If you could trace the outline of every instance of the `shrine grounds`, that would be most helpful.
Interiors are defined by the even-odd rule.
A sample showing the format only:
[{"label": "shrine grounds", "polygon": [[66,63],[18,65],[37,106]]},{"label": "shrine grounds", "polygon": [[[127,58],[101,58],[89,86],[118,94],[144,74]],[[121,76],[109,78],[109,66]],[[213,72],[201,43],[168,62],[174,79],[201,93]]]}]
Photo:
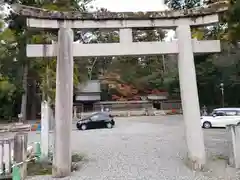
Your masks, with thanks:
[{"label": "shrine grounds", "polygon": [[[231,142],[231,135],[224,129],[210,129],[204,130],[204,135],[207,154],[209,163],[206,169],[201,172],[194,172],[187,167],[186,153],[187,149],[184,136],[184,124],[182,116],[176,115],[171,116],[133,117],[116,118],[116,126],[112,129],[98,129],[83,131],[77,130],[73,122],[72,141],[72,151],[83,155],[85,160],[79,164],[80,168],[78,171],[72,173],[71,177],[62,178],[66,180],[154,180],[239,180],[240,174],[234,169],[227,166],[227,157],[229,153],[229,146]],[[29,142],[40,141],[40,134],[32,131],[29,135]],[[50,176],[37,176],[27,178],[33,180],[43,180],[54,179]],[[50,141],[52,144],[52,134],[50,134]]]}]

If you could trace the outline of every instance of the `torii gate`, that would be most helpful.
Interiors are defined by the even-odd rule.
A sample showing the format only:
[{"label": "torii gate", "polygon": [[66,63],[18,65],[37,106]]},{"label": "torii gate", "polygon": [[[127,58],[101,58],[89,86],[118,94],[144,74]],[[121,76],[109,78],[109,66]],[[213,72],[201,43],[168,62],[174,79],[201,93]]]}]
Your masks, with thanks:
[{"label": "torii gate", "polygon": [[[206,161],[203,135],[201,127],[198,93],[194,61],[194,53],[207,53],[220,52],[220,42],[217,40],[210,40],[200,41],[191,39],[191,27],[212,24],[218,22],[218,16],[215,8],[204,8],[176,11],[133,13],[132,12],[124,13],[101,12],[95,13],[61,12],[51,11],[19,5],[14,9],[21,16],[27,17],[27,25],[29,28],[58,29],[58,43],[49,45],[37,45],[31,44],[27,46],[27,57],[50,57],[57,56],[56,104],[55,115],[56,122],[55,137],[55,149],[53,174],[56,178],[70,175],[71,159],[71,141],[73,82],[73,57],[103,56],[142,55],[178,54],[178,62],[180,85],[182,104],[185,125],[187,148],[188,146],[188,156],[190,163],[194,169],[202,168]],[[73,44],[73,33],[72,28],[84,29],[99,28],[117,28],[120,32],[120,43],[94,44]],[[152,27],[171,28],[176,29],[178,40],[171,42],[133,42],[132,37],[132,28],[142,28],[144,27]],[[218,13],[227,9],[218,7]]]}]

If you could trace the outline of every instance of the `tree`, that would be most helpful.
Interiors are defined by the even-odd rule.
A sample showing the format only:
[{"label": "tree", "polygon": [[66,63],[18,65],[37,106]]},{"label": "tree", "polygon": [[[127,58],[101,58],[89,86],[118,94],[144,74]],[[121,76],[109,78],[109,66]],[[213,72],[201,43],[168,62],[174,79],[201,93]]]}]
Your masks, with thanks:
[{"label": "tree", "polygon": [[[40,32],[41,33],[27,31],[25,24],[25,19],[22,17],[20,17],[13,13],[12,13],[4,20],[9,23],[9,27],[13,33],[15,37],[16,41],[16,45],[15,52],[16,52],[15,59],[19,62],[19,66],[23,66],[21,68],[22,86],[23,92],[22,97],[21,114],[23,115],[23,119],[26,119],[26,112],[28,89],[29,79],[36,79],[33,81],[35,85],[40,84],[41,90],[46,91],[43,94],[43,99],[49,99],[53,103],[55,88],[54,90],[55,82],[53,83],[55,79],[55,69],[54,64],[51,64],[52,59],[46,58],[42,59],[46,62],[42,62],[38,59],[34,59],[30,61],[26,56],[26,46],[27,42],[38,43],[48,43],[56,39],[56,32],[52,32],[48,33]],[[86,10],[86,4],[91,1],[75,0],[69,1],[67,5],[63,6],[62,3],[67,3],[64,1],[58,1],[54,2],[45,0],[46,1],[32,1],[22,0],[20,1],[7,1],[8,4],[18,3],[29,6],[33,6],[52,10],[65,11],[73,10],[85,12]],[[76,83],[79,79],[83,80],[85,78],[79,78],[79,73],[75,70],[74,82]],[[35,77],[30,77],[31,74]],[[77,69],[77,67],[74,68]],[[45,90],[48,89],[48,91]]]},{"label": "tree", "polygon": [[16,87],[12,84],[10,82],[6,77],[0,76],[0,102],[1,100],[0,109],[0,118],[3,119],[11,119],[11,118],[13,114],[14,108],[15,103],[14,102],[16,98]]},{"label": "tree", "polygon": [[188,9],[196,7],[201,5],[201,0],[165,0],[165,4],[171,9],[177,10],[184,9]]},{"label": "tree", "polygon": [[229,40],[230,40],[235,43],[239,41],[240,39],[240,1],[234,0],[229,0],[229,9],[226,20],[227,20],[228,26],[228,30]]},{"label": "tree", "polygon": [[1,115],[0,116],[1,119],[11,119],[12,116],[16,116],[17,112],[15,110],[16,105],[19,98],[19,95],[21,95],[21,88],[17,88],[17,84],[18,80],[17,75],[17,71],[16,64],[19,63],[14,60],[15,52],[14,50],[16,46],[15,42],[15,38],[12,32],[8,29],[3,29],[0,33],[0,102],[1,100],[0,111]]}]

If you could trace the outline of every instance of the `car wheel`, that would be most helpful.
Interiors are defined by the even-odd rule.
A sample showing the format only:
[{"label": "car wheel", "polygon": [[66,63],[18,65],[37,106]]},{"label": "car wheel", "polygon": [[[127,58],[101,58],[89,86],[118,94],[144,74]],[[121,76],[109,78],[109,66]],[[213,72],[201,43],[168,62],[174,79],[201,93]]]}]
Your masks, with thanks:
[{"label": "car wheel", "polygon": [[111,123],[107,123],[106,126],[108,128],[112,128],[112,124]]},{"label": "car wheel", "polygon": [[204,122],[203,124],[203,128],[207,129],[212,127],[211,123],[209,122]]},{"label": "car wheel", "polygon": [[239,123],[238,121],[237,126],[240,126],[240,122]]},{"label": "car wheel", "polygon": [[81,126],[81,130],[86,130],[87,129],[87,125],[86,124],[82,124]]}]

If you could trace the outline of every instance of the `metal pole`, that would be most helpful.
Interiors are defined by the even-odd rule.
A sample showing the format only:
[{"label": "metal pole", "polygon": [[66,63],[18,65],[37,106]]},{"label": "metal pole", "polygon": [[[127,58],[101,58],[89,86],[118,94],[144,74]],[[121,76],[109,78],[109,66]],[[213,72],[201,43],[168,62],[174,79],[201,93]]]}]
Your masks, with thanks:
[{"label": "metal pole", "polygon": [[222,82],[220,85],[221,95],[222,95],[221,99],[222,97],[222,106],[223,108],[225,104],[224,103],[224,84]]},{"label": "metal pole", "polygon": [[222,93],[222,107],[224,107],[225,106],[224,101],[224,88],[221,89]]},{"label": "metal pole", "polygon": [[163,72],[165,73],[166,72],[165,59],[165,55],[162,55],[163,68]]}]

